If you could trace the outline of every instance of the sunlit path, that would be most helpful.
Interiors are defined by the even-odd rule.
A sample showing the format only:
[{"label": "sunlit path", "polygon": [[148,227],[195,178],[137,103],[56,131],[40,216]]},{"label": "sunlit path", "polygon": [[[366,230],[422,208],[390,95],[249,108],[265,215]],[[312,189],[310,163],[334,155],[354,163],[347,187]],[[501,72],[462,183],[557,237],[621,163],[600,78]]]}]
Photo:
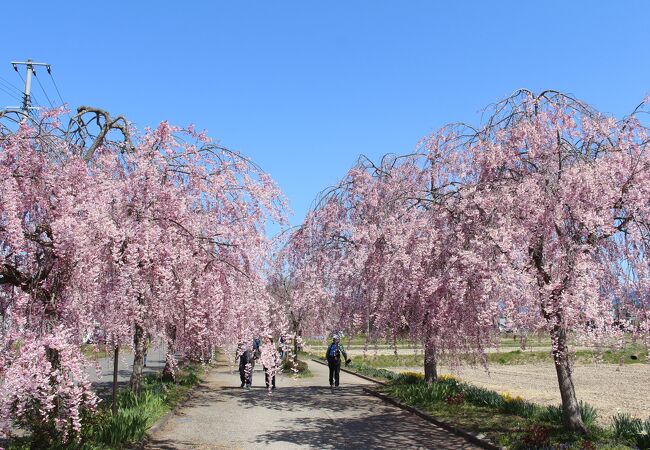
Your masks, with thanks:
[{"label": "sunlit path", "polygon": [[384,448],[415,448],[464,449],[477,448],[464,440],[417,417],[363,393],[362,387],[370,382],[342,372],[340,389],[332,393],[327,385],[327,367],[312,362],[309,369],[315,374],[313,378],[295,380],[284,377],[278,379],[278,389],[271,397],[263,387],[263,375],[255,372],[252,391],[239,389],[239,377],[224,366],[213,371],[195,397],[190,400],[178,415],[171,418],[164,427],[155,433],[150,449],[210,449],[301,448],[356,448],[361,449]]}]

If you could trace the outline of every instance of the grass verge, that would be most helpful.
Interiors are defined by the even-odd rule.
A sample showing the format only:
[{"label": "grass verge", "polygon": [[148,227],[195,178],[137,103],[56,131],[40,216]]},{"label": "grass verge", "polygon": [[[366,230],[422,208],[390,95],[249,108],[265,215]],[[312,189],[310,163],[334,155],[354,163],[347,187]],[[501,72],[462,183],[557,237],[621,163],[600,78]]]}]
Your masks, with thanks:
[{"label": "grass verge", "polygon": [[[118,410],[116,414],[112,414],[110,400],[103,401],[96,413],[83,417],[81,435],[78,441],[65,444],[61,443],[48,445],[53,449],[90,450],[119,449],[126,448],[143,441],[149,428],[163,416],[185,398],[191,389],[200,383],[203,370],[202,366],[196,365],[190,365],[182,368],[176,382],[163,382],[160,374],[147,376],[143,381],[140,394],[136,395],[128,390],[122,390],[118,397]],[[29,438],[22,438],[11,443],[7,446],[7,450],[39,448],[35,443],[30,442]]]},{"label": "grass verge", "polygon": [[[579,350],[574,354],[575,362],[586,364],[599,362],[609,364],[627,364],[648,363],[648,354],[645,348],[638,347],[625,350],[616,351],[608,350],[601,353],[590,350]],[[552,357],[549,351],[523,351],[519,349],[511,351],[505,351],[487,354],[489,364],[512,365],[544,363],[553,363]],[[364,358],[356,355],[355,359],[361,360],[365,366],[378,368],[391,367],[422,367],[424,363],[423,353],[418,354],[382,355],[368,355]]]},{"label": "grass verge", "polygon": [[378,390],[407,405],[416,407],[449,424],[476,434],[482,434],[497,445],[513,449],[548,448],[577,449],[610,449],[649,448],[650,419],[645,422],[622,415],[614,417],[614,428],[599,427],[596,423],[597,411],[587,403],[580,402],[581,413],[590,433],[585,436],[568,433],[563,429],[561,408],[557,406],[547,407],[528,402],[519,397],[514,397],[507,393],[500,393],[468,384],[452,376],[441,376],[438,382],[431,385],[424,383],[422,374],[414,372],[398,373],[354,362],[348,368],[360,374],[388,382]]}]

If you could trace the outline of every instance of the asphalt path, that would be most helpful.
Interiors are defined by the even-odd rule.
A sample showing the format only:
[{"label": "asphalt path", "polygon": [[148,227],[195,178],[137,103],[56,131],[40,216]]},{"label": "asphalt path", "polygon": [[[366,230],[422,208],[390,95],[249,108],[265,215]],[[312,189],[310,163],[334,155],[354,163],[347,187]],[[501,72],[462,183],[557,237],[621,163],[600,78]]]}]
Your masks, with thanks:
[{"label": "asphalt path", "polygon": [[[86,371],[92,384],[94,390],[101,396],[105,396],[109,394],[112,388],[113,372],[113,360],[112,355],[103,357],[91,358],[91,363],[86,367]],[[133,363],[133,355],[129,350],[121,349],[118,359],[118,375],[117,379],[119,388],[128,385],[132,371]],[[147,353],[147,363],[143,371],[144,375],[155,373],[160,373],[164,367],[165,363],[165,352],[164,347],[152,347]]]},{"label": "asphalt path", "polygon": [[341,387],[333,392],[328,386],[328,367],[310,361],[311,378],[297,379],[286,376],[278,376],[276,391],[270,396],[263,385],[263,375],[255,372],[251,391],[239,388],[239,376],[234,366],[220,366],[211,370],[205,381],[195,392],[191,399],[154,433],[147,449],[334,449],[420,448],[425,449],[475,449],[473,444],[410,413],[382,401],[363,392],[362,387],[372,383],[350,374],[341,372]]}]

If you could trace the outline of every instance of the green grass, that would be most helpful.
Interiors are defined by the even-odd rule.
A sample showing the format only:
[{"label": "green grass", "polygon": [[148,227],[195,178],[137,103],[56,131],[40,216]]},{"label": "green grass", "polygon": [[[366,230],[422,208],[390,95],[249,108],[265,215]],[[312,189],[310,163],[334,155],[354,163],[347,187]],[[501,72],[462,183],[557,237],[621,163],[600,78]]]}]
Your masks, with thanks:
[{"label": "green grass", "polygon": [[[544,346],[548,347],[552,344],[549,337],[531,336],[527,338],[526,347],[535,347]],[[510,334],[502,333],[500,341],[501,347],[520,347],[520,341],[519,337]],[[342,340],[343,345],[347,346],[362,347],[367,343],[364,335],[358,335],[349,338],[345,336]],[[331,343],[331,335],[324,339],[305,338],[305,344],[312,346],[325,346]],[[419,343],[403,339],[398,339],[395,344],[398,347],[420,347]],[[380,340],[375,343],[380,346],[386,346],[390,347],[394,345],[393,341]],[[368,348],[374,348],[374,342],[368,342]]]},{"label": "green grass", "polygon": [[160,374],[145,377],[140,394],[136,395],[127,390],[120,393],[118,403],[118,413],[113,416],[108,401],[98,413],[91,418],[84,430],[83,437],[84,444],[101,448],[122,448],[130,444],[139,442],[143,440],[148,429],[166,413],[184,399],[189,391],[201,381],[200,377],[203,369],[199,366],[190,365],[182,369],[175,383],[163,382]]},{"label": "green grass", "polygon": [[[622,355],[625,363],[643,362],[643,357],[647,358],[647,350],[641,345],[633,341],[632,337],[627,334],[625,341],[627,348],[625,351],[607,351],[603,353],[604,362],[613,363],[618,363]],[[506,333],[502,333],[499,340],[499,347],[503,353],[514,350],[520,349],[521,345],[520,336]],[[526,342],[526,351],[534,353],[534,349],[542,347],[547,348],[551,348],[551,341],[549,337],[544,335],[532,335],[527,337]],[[359,335],[348,338],[343,338],[342,342],[346,347],[363,348],[366,344],[364,335]],[[327,345],[332,341],[329,336],[325,341],[311,338],[305,339],[306,344],[319,348]],[[398,339],[396,343],[398,348],[416,348],[421,351],[421,345],[404,339]],[[381,348],[392,348],[393,342],[388,342],[384,340],[376,341],[377,346]],[[598,353],[594,351],[582,351],[586,352],[581,355],[585,360],[592,359]],[[634,353],[638,354],[640,358],[636,361],[630,360],[629,356]],[[371,352],[375,346],[375,343],[368,343],[368,348]],[[531,356],[531,358],[541,358],[541,351],[540,355]],[[574,345],[580,345],[575,342]]]},{"label": "green grass", "polygon": [[619,414],[613,418],[614,426],[613,424],[614,433],[617,437],[624,440],[633,446],[635,446],[641,449],[650,449],[650,417],[644,421],[639,419],[633,418],[626,414]]},{"label": "green grass", "polygon": [[[82,354],[87,358],[91,359],[108,357],[112,357],[114,353],[112,348],[108,348],[107,346],[98,344],[81,344],[81,350]],[[131,353],[131,348],[127,346],[120,346],[120,356],[124,352]],[[96,347],[97,351],[94,351]]]},{"label": "green grass", "polygon": [[[354,346],[361,346],[365,345],[366,339],[364,335],[358,335],[351,337],[344,337],[342,340],[342,344],[345,346],[353,345]],[[332,342],[332,336],[326,336],[325,339],[321,339],[307,338],[304,340],[306,345],[315,346],[320,346],[327,345]],[[405,344],[407,341],[399,341],[399,343]]]},{"label": "green grass", "polygon": [[514,449],[545,448],[580,449],[627,449],[636,445],[639,449],[650,448],[646,432],[650,434],[650,418],[645,422],[625,416],[614,417],[614,423],[619,423],[618,428],[603,428],[596,424],[597,410],[588,404],[580,402],[581,415],[589,431],[588,436],[581,436],[566,432],[562,425],[561,406],[542,406],[514,397],[465,383],[452,376],[442,376],[438,382],[430,386],[423,382],[421,374],[411,372],[399,373],[357,362],[351,364],[348,368],[360,374],[389,383],[380,389],[385,393],[409,405],[418,407],[443,421],[472,432],[481,433],[498,445]]},{"label": "green grass", "polygon": [[627,441],[617,436],[612,430],[599,427],[595,424],[596,415],[594,408],[582,402],[581,410],[589,432],[586,437],[564,432],[561,422],[561,414],[557,414],[558,408],[554,407],[548,408],[528,402],[522,399],[509,397],[450,378],[445,378],[436,383],[429,385],[421,381],[404,382],[398,379],[381,388],[384,393],[409,405],[417,407],[429,413],[438,419],[475,433],[481,433],[498,445],[514,449],[533,448],[588,448],[589,443],[596,449],[618,449],[627,448]]},{"label": "green grass", "polygon": [[[630,364],[647,363],[647,350],[639,346],[636,346],[629,349],[617,351],[615,350],[607,350],[601,353],[593,350],[580,350],[576,351],[574,356],[575,362],[588,364],[597,362],[611,364]],[[507,352],[491,353],[488,356],[488,362],[492,364],[501,364],[510,365],[540,363],[552,363],[553,359],[549,351],[529,351],[515,350]],[[634,354],[637,359],[632,359]]]},{"label": "green grass", "polygon": [[[618,351],[607,350],[602,353],[590,350],[578,350],[575,354],[575,362],[588,364],[598,362],[610,364],[618,364],[622,361],[626,364],[632,364],[647,363],[647,349],[640,347]],[[490,353],[487,356],[489,364],[513,365],[543,363],[552,363],[553,359],[549,351],[525,351],[519,349],[515,350]],[[392,367],[423,367],[425,357],[421,354],[377,355],[354,356],[353,360],[362,362],[367,366],[379,368]],[[632,359],[631,355],[636,355],[637,359]],[[445,363],[444,359],[440,362]]]},{"label": "green grass", "polygon": [[[142,441],[148,429],[166,413],[186,397],[187,393],[201,381],[200,377],[203,369],[199,366],[187,366],[181,370],[176,383],[168,383],[162,381],[161,375],[148,375],[143,381],[140,394],[136,395],[126,389],[119,393],[117,414],[112,415],[110,399],[102,402],[97,412],[83,417],[80,440],[66,444],[49,442],[46,448],[59,449],[82,450],[90,450],[119,449],[131,446]],[[12,441],[6,448],[11,450],[35,448],[44,448],[36,443],[30,442],[29,437]]]},{"label": "green grass", "polygon": [[87,358],[92,359],[99,358],[103,358],[109,356],[107,352],[103,346],[98,346],[98,349],[95,353],[95,346],[92,344],[83,344],[81,347],[82,354]]}]

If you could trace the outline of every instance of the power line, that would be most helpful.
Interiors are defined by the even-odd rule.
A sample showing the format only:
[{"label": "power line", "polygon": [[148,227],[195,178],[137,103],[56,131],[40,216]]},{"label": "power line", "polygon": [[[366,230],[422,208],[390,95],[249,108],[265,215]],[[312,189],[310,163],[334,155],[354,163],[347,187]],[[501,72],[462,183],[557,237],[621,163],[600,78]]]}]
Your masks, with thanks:
[{"label": "power line", "polygon": [[[63,99],[57,84],[52,74],[51,70],[48,70],[48,75],[49,73],[53,86],[54,86],[62,106],[65,107],[65,102]],[[72,121],[72,118],[68,110],[68,108],[66,108],[66,114],[69,120]]]},{"label": "power line", "polygon": [[65,103],[61,95],[58,87],[51,72],[52,71],[47,72],[49,73],[51,79],[56,91],[59,98],[63,106]]},{"label": "power line", "polygon": [[25,84],[25,80],[22,76],[18,70],[16,70],[16,71],[21,79],[23,83],[24,84]]},{"label": "power line", "polygon": [[45,90],[39,78],[36,74],[36,72],[34,72],[34,76],[38,83],[48,102],[52,108],[55,108],[54,104],[53,104]]},{"label": "power line", "polygon": [[31,93],[30,96],[30,104],[32,104],[32,103],[38,107],[42,107],[42,105],[41,104],[33,93]]},{"label": "power line", "polygon": [[1,85],[0,86],[0,90],[4,91],[6,93],[11,97],[16,100],[21,101],[20,97],[19,97],[10,91],[5,88]]},{"label": "power line", "polygon": [[13,85],[10,81],[0,76],[0,83],[4,84],[5,86],[16,91],[18,95],[22,95],[22,91],[18,88]]}]

